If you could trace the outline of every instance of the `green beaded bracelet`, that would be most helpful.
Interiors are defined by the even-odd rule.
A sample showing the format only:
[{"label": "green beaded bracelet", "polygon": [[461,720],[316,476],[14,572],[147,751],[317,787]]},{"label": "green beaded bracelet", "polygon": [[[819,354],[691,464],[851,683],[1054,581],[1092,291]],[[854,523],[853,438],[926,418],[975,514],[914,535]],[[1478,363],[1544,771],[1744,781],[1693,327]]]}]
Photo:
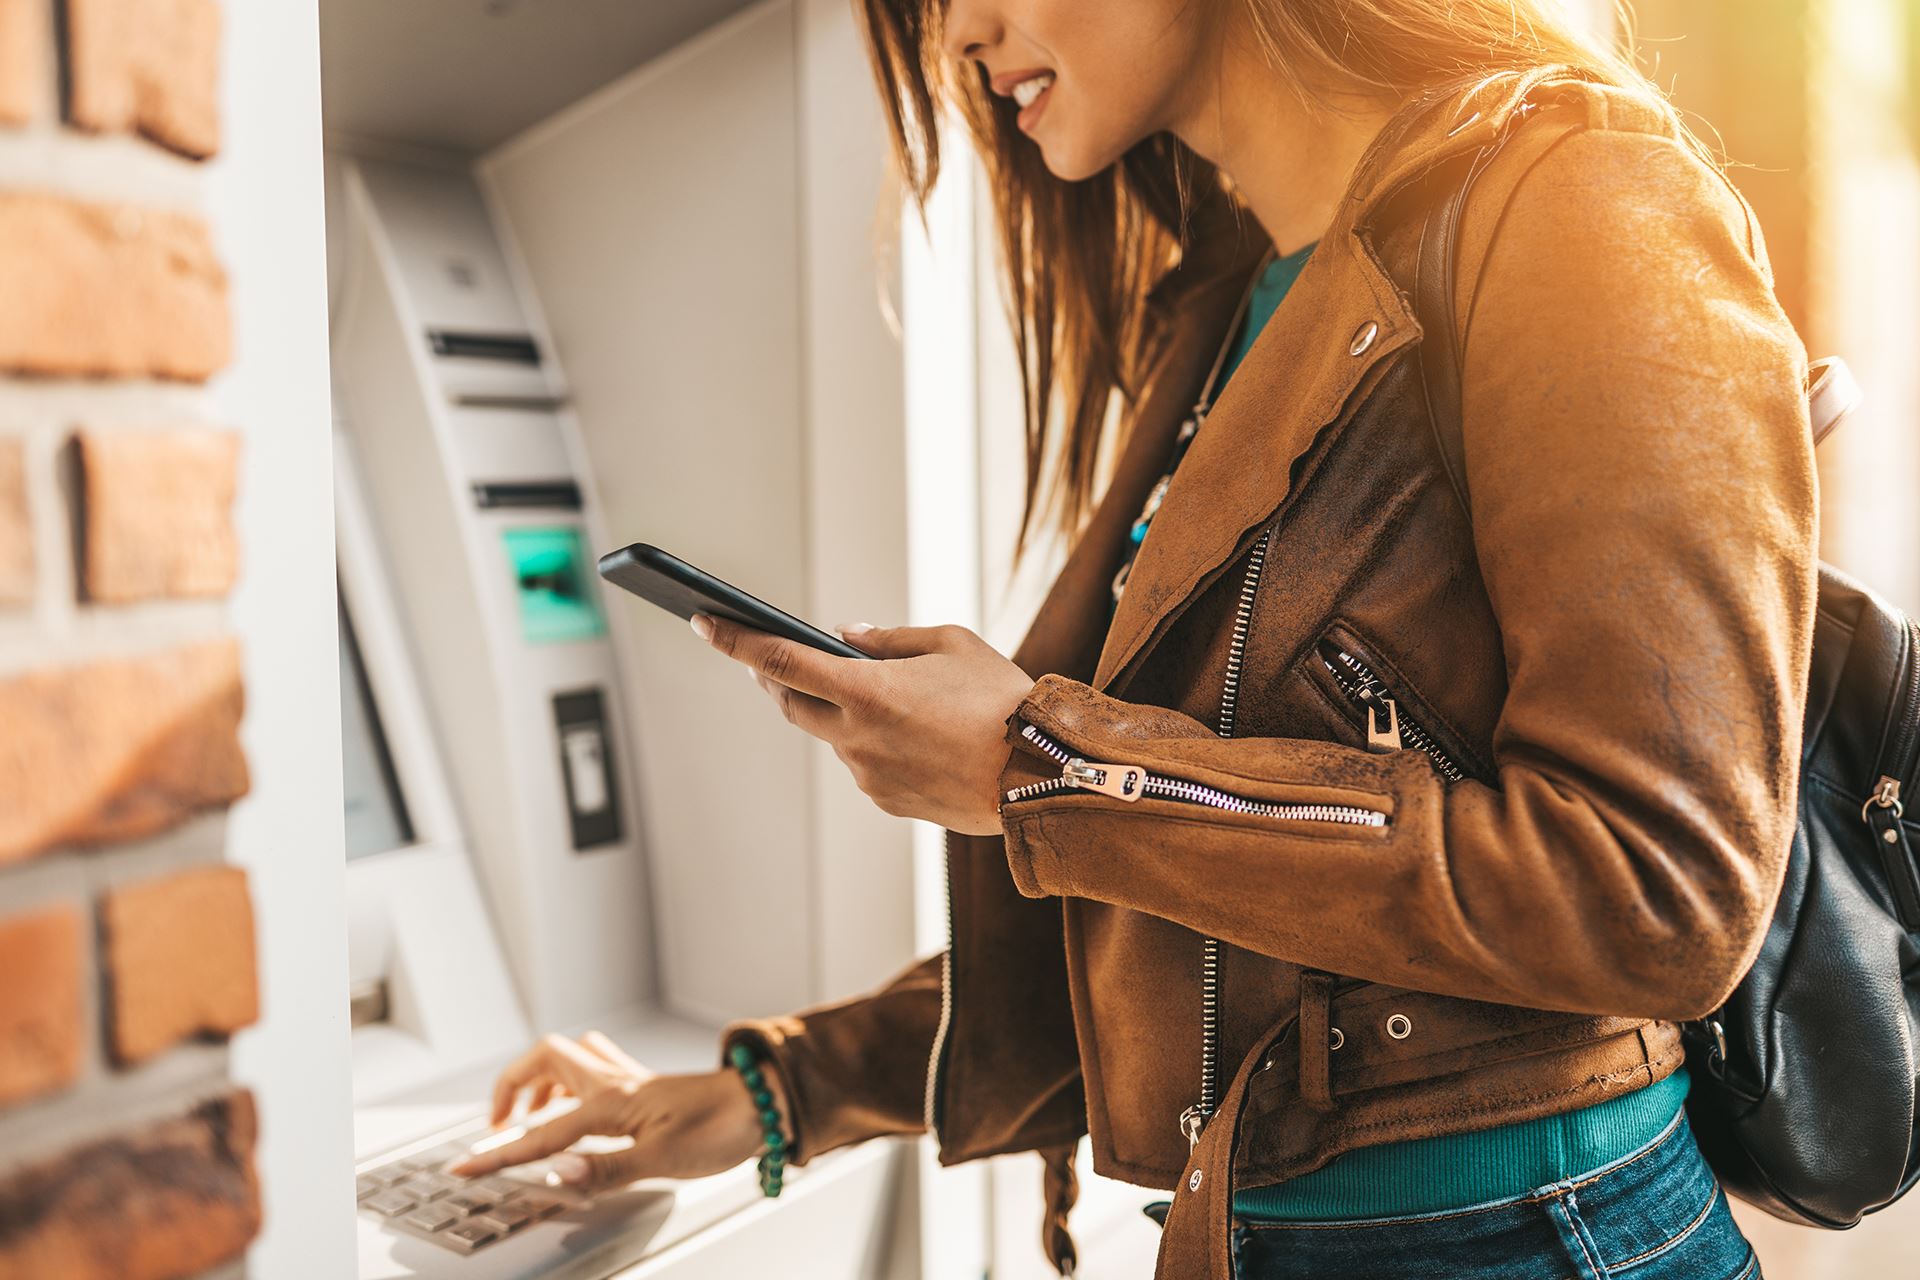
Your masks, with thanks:
[{"label": "green beaded bracelet", "polygon": [[758,1067],[758,1061],[745,1042],[737,1042],[728,1048],[728,1060],[740,1074],[758,1111],[763,1130],[764,1151],[759,1158],[757,1166],[762,1195],[773,1197],[780,1193],[786,1158],[786,1140],[781,1130],[780,1113]]}]

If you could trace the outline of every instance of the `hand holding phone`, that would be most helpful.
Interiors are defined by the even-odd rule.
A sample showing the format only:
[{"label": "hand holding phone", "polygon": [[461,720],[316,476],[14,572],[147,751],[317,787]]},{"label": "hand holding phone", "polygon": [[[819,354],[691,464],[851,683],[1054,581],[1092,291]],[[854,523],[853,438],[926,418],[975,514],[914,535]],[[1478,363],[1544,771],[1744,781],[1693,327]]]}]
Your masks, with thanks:
[{"label": "hand holding phone", "polygon": [[[964,834],[999,833],[1000,776],[1012,753],[1006,734],[1008,718],[1035,685],[1035,679],[970,629],[959,625],[886,627],[862,634],[867,653],[649,544],[637,543],[600,558],[601,575],[682,618],[709,614],[717,630],[707,643],[752,670],[790,723],[832,747],[864,794],[890,815],[922,819]],[[882,666],[838,662],[841,657],[897,659]],[[831,655],[823,659],[796,644]]]},{"label": "hand holding phone", "polygon": [[869,659],[873,656],[818,628],[706,572],[650,543],[635,543],[602,556],[598,562],[598,571],[604,579],[687,620],[697,613],[716,615],[842,657]]}]

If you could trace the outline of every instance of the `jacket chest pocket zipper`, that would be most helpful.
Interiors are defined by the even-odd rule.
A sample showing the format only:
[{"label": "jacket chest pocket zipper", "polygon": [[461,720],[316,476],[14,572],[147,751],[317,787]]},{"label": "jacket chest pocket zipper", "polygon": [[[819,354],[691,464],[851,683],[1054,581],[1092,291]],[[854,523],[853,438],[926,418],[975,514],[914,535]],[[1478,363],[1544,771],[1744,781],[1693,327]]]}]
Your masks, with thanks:
[{"label": "jacket chest pocket zipper", "polygon": [[1331,636],[1318,641],[1318,657],[1350,702],[1365,714],[1368,748],[1379,753],[1411,747],[1426,753],[1448,783],[1461,781],[1467,774],[1426,728],[1408,716],[1391,689],[1363,659]]}]

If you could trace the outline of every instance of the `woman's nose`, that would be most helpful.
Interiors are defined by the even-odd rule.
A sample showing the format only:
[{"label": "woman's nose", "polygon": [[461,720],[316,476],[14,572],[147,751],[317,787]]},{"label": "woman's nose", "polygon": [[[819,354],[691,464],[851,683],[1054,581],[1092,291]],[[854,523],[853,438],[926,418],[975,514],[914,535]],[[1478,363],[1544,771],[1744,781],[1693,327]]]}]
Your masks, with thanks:
[{"label": "woman's nose", "polygon": [[945,13],[942,35],[942,45],[947,55],[957,61],[975,58],[999,39],[999,24],[992,12],[991,0],[950,0]]}]

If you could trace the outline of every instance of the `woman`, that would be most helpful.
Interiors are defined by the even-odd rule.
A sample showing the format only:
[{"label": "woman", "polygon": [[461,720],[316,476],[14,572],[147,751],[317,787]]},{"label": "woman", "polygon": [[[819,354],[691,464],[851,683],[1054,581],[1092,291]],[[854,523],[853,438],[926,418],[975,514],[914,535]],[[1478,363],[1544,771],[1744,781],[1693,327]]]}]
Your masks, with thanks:
[{"label": "woman", "polygon": [[[1028,534],[1045,470],[1073,552],[1010,660],[961,627],[845,629],[878,663],[842,660],[708,618],[695,631],[752,670],[788,720],[827,742],[882,809],[947,827],[953,943],[865,997],[725,1030],[750,1070],[655,1076],[601,1040],[543,1042],[500,1079],[494,1118],[569,1091],[583,1106],[458,1170],[474,1173],[559,1150],[589,1131],[634,1136],[618,1156],[567,1158],[580,1182],[711,1173],[763,1151],[763,1170],[882,1133],[935,1132],[944,1163],[1031,1149],[1048,1159],[1048,1252],[1071,1271],[1072,1152],[1086,1134],[1097,1171],[1165,1191],[1160,1276],[1758,1276],[1760,1267],[1686,1127],[1680,1023],[1710,1016],[1752,963],[1779,889],[1789,842],[1814,601],[1815,485],[1804,401],[1805,351],[1774,299],[1765,247],[1746,202],[1630,62],[1577,34],[1551,0],[866,0],[865,15],[901,166],[923,200],[937,175],[936,101],[958,104],[993,183],[1028,394]],[[1452,359],[1413,314],[1424,212],[1484,153],[1462,215],[1453,295],[1463,453],[1454,476],[1428,425]],[[1107,408],[1118,393],[1119,456],[1100,483]]]}]

